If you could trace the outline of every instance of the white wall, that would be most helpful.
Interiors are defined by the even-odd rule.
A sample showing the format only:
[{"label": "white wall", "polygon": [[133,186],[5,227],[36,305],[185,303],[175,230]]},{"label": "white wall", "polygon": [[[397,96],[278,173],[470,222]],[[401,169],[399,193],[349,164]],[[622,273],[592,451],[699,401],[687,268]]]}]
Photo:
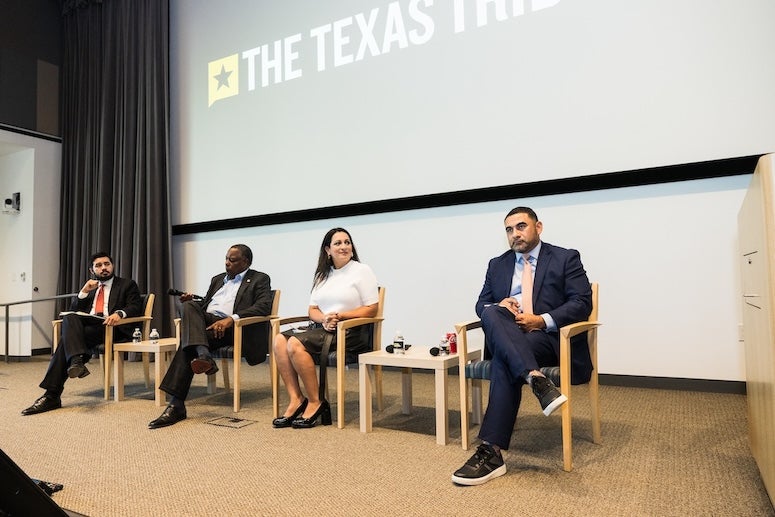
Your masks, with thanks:
[{"label": "white wall", "polygon": [[453,323],[475,318],[473,307],[483,281],[488,259],[508,249],[501,222],[510,208],[522,204],[534,207],[544,224],[543,240],[579,250],[591,280],[600,282],[600,317],[604,324],[600,336],[600,373],[723,380],[745,380],[743,347],[737,336],[741,317],[737,255],[736,216],[751,176],[743,176],[433,209],[308,222],[177,237],[173,241],[175,287],[204,295],[211,276],[223,270],[223,258],[229,246],[240,241],[254,249],[254,268],[270,274],[273,287],[282,290],[280,315],[306,314],[311,279],[322,237],[329,228],[340,225],[350,230],[362,261],[370,265],[387,290],[383,342],[387,345],[395,329],[400,328],[409,343],[434,345],[443,333],[453,330]]},{"label": "white wall", "polygon": [[[21,211],[17,214],[0,213],[0,297],[2,303],[48,297],[56,294],[59,250],[58,236],[61,145],[55,142],[0,130],[0,202],[15,192],[21,193]],[[54,310],[53,301],[40,303],[16,305],[10,308],[10,318],[8,352],[10,356],[29,356],[34,349],[51,347],[51,321]],[[0,314],[3,332],[0,336],[0,343],[4,342],[5,308],[1,307]]]}]

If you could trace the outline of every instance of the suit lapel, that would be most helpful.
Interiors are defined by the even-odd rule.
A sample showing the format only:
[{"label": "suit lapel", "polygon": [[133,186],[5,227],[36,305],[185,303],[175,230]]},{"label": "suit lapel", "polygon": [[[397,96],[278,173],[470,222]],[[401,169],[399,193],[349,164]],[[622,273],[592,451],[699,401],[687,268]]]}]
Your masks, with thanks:
[{"label": "suit lapel", "polygon": [[211,280],[211,284],[205,297],[202,303],[205,308],[208,306],[214,295],[223,285],[223,280],[227,273],[220,273]]},{"label": "suit lapel", "polygon": [[235,313],[240,305],[240,301],[246,289],[251,285],[252,281],[252,275],[250,275],[251,270],[247,270],[240,285],[236,294],[234,303],[234,307]]},{"label": "suit lapel", "polygon": [[537,295],[540,291],[547,272],[550,267],[550,264],[553,257],[551,246],[545,243],[542,243],[539,257],[537,262],[536,271],[534,275],[534,281],[533,298],[534,308],[538,297]]},{"label": "suit lapel", "polygon": [[112,283],[108,300],[108,313],[111,314],[116,304],[116,299],[117,299],[120,287],[120,282],[118,277],[114,277]]},{"label": "suit lapel", "polygon": [[495,285],[502,286],[505,292],[501,293],[495,293],[497,298],[500,300],[507,298],[511,292],[512,283],[515,267],[516,254],[513,250],[505,255],[505,262],[504,266],[501,270],[503,275]]}]

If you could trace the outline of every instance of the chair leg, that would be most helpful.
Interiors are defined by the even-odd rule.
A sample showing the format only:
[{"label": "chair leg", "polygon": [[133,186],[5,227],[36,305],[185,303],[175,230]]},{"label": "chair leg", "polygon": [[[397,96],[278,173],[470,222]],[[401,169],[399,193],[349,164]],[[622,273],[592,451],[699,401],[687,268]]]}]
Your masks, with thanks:
[{"label": "chair leg", "polygon": [[[240,411],[241,405],[241,394],[240,390],[241,384],[241,354],[235,353],[234,360],[234,378],[233,389],[233,410],[235,413]],[[225,367],[224,369],[224,375],[227,375]]]},{"label": "chair leg", "polygon": [[217,388],[216,385],[217,377],[216,373],[211,375],[207,375],[207,393],[209,394],[213,394],[215,393]]},{"label": "chair leg", "polygon": [[382,412],[384,408],[383,396],[382,377],[382,366],[378,365],[373,366],[374,374],[374,383],[376,387],[377,409]]},{"label": "chair leg", "polygon": [[468,394],[469,390],[468,383],[464,373],[461,373],[459,377],[460,401],[461,436],[461,444],[463,449],[466,450],[470,447],[469,428],[469,401]]},{"label": "chair leg", "polygon": [[[229,375],[229,360],[224,357],[221,361],[221,369],[223,373],[223,379],[225,388],[227,392],[231,390],[231,385]],[[236,371],[236,364],[235,369]]]},{"label": "chair leg", "polygon": [[144,370],[145,382],[146,389],[149,389],[151,387],[150,378],[150,353],[146,352],[142,352],[142,357]]},{"label": "chair leg", "polygon": [[602,443],[601,432],[601,423],[599,401],[599,386],[597,372],[595,371],[592,375],[589,385],[591,412],[593,441],[596,445]]},{"label": "chair leg", "polygon": [[562,423],[563,460],[563,468],[566,472],[570,472],[573,468],[572,461],[572,431],[571,408],[571,399],[569,389],[567,395],[568,399],[563,405],[561,409]]},{"label": "chair leg", "polygon": [[481,379],[471,379],[472,409],[472,423],[477,424],[481,424],[482,422],[483,409],[482,408],[483,404],[482,383]]},{"label": "chair leg", "polygon": [[345,380],[345,371],[344,367],[337,367],[337,425],[340,429],[344,428],[345,423],[344,418]]},{"label": "chair leg", "polygon": [[269,346],[270,378],[272,387],[273,401],[273,418],[277,418],[280,416],[279,409],[279,373],[277,367],[276,360],[272,346]]}]

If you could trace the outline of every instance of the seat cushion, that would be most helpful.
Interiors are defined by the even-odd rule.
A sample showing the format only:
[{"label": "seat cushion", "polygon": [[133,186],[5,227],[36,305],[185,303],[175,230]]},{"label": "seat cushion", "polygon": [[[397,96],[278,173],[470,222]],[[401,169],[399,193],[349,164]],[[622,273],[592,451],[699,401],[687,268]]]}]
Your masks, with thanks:
[{"label": "seat cushion", "polygon": [[[466,378],[473,379],[491,380],[491,361],[487,360],[483,360],[481,361],[473,361],[467,364],[466,363],[465,372]],[[558,387],[560,384],[559,366],[553,366],[551,367],[541,367],[540,371]]]},{"label": "seat cushion", "polygon": [[487,360],[483,360],[481,361],[473,361],[465,365],[465,372],[466,378],[490,380],[491,365],[491,361]]}]

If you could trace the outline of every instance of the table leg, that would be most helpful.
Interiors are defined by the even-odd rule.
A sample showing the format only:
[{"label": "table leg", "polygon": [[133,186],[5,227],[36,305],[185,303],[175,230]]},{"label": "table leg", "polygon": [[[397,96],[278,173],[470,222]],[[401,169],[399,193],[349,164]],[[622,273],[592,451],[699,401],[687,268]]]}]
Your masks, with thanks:
[{"label": "table leg", "polygon": [[402,414],[409,415],[412,413],[412,368],[402,368]]},{"label": "table leg", "polygon": [[449,438],[448,401],[447,383],[448,375],[448,371],[445,367],[435,370],[436,417],[436,440],[438,445],[447,445]]},{"label": "table leg", "polygon": [[364,364],[359,364],[359,395],[360,431],[364,433],[372,431],[372,391],[370,371],[370,365]]},{"label": "table leg", "polygon": [[154,390],[155,406],[160,407],[165,400],[165,395],[159,388],[162,378],[163,373],[166,371],[166,352],[155,352],[155,364],[154,371],[155,375],[154,386]]},{"label": "table leg", "polygon": [[124,399],[124,369],[123,352],[114,351],[114,401],[120,401]]}]

